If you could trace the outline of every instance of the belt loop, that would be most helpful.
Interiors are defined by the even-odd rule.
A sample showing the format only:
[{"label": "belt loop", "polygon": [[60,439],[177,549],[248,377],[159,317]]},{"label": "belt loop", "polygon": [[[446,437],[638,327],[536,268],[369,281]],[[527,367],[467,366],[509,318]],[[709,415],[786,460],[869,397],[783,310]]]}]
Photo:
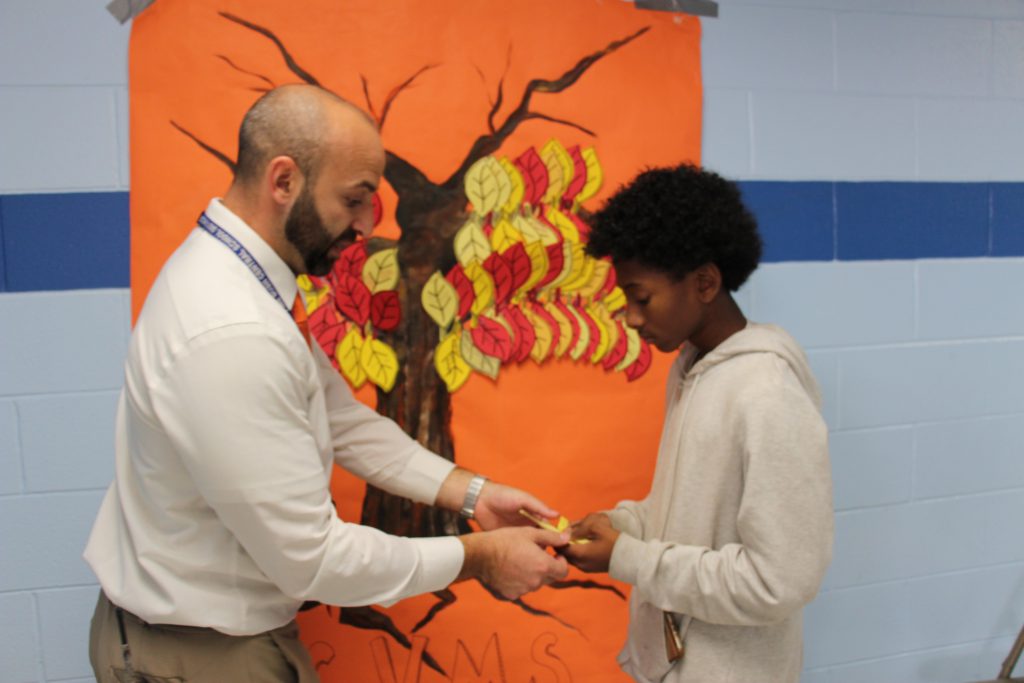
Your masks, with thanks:
[{"label": "belt loop", "polygon": [[124,620],[124,614],[122,608],[115,605],[115,611],[119,629],[122,654],[126,672],[131,681],[135,681],[135,675],[132,664],[130,648],[127,641]]}]

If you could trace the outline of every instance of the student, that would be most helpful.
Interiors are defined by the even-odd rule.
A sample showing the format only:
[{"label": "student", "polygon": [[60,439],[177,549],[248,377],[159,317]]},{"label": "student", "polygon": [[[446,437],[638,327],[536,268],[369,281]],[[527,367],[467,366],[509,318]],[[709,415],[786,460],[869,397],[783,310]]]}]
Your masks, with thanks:
[{"label": "student", "polygon": [[826,427],[819,411],[819,390],[798,343],[777,326],[748,322],[732,296],[756,267],[762,250],[754,219],[742,204],[736,185],[711,172],[689,165],[645,171],[613,196],[594,218],[588,251],[596,257],[610,256],[627,299],[626,322],[659,350],[679,354],[669,374],[664,424],[651,491],[642,501],[621,501],[614,510],[591,514],[574,526],[574,537],[591,539],[590,544],[575,544],[562,551],[574,565],[588,572],[604,572],[632,586],[628,640],[618,659],[623,669],[639,682],[798,682],[802,665],[802,607],[815,597],[831,557],[833,518]]}]

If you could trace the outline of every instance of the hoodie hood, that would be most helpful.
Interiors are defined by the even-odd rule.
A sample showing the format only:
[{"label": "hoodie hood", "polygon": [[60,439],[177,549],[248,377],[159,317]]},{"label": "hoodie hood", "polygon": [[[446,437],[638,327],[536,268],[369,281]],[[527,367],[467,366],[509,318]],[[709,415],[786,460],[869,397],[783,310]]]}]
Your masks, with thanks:
[{"label": "hoodie hood", "polygon": [[698,375],[731,358],[741,355],[755,353],[772,353],[786,362],[792,370],[807,393],[812,399],[816,407],[821,408],[821,393],[803,350],[787,332],[776,325],[748,322],[746,327],[731,336],[693,365],[691,364],[696,352],[692,346],[684,346],[673,369],[683,377],[690,375]]}]

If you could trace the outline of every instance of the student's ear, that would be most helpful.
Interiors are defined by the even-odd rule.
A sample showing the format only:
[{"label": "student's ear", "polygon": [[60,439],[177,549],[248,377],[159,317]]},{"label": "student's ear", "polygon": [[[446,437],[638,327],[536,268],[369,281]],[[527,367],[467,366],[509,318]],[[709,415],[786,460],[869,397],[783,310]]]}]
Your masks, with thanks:
[{"label": "student's ear", "polygon": [[272,199],[283,208],[289,206],[301,193],[304,177],[296,162],[290,156],[282,155],[272,158],[267,166],[265,181]]},{"label": "student's ear", "polygon": [[716,264],[712,263],[706,263],[696,269],[695,273],[696,287],[698,296],[701,302],[707,304],[712,302],[721,290],[722,286],[722,276],[720,271]]}]

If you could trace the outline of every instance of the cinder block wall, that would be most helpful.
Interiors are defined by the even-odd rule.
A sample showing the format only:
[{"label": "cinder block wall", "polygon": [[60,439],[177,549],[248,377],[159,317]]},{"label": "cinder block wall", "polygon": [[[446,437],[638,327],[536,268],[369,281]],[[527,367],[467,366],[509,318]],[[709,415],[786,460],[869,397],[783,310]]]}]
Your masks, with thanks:
[{"label": "cinder block wall", "polygon": [[[721,0],[719,19],[704,21],[705,164],[739,180],[766,233],[766,262],[739,296],[751,318],[786,325],[808,349],[825,394],[836,486],[837,538],[835,559],[823,593],[808,610],[805,683],[956,683],[994,676],[1024,618],[1024,452],[1024,135],[1024,4],[1007,0]],[[99,0],[2,0],[0,15],[0,681],[91,681],[86,654],[87,626],[97,585],[79,555],[111,471],[111,427],[129,328],[128,261],[127,28],[116,25]]]}]

